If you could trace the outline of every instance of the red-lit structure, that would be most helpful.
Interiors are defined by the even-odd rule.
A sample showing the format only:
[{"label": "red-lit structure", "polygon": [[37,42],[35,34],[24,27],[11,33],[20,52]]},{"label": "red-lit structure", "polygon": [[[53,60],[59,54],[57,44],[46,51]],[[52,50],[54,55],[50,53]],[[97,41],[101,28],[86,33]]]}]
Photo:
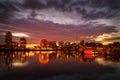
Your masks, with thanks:
[{"label": "red-lit structure", "polygon": [[48,47],[49,43],[47,39],[42,39],[40,42],[40,46],[43,47]]}]

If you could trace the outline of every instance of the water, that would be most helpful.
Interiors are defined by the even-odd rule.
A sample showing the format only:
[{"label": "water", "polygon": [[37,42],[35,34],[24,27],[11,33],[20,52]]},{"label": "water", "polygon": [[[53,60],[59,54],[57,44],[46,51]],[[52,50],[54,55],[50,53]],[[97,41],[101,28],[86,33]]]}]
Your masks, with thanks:
[{"label": "water", "polygon": [[90,55],[89,54],[82,56],[79,54],[74,52],[74,51],[70,52],[66,52],[60,51],[57,52],[53,51],[45,51],[41,52],[37,51],[31,51],[29,52],[0,52],[0,80],[97,80],[120,80],[120,57],[118,56],[105,56],[100,54]]}]

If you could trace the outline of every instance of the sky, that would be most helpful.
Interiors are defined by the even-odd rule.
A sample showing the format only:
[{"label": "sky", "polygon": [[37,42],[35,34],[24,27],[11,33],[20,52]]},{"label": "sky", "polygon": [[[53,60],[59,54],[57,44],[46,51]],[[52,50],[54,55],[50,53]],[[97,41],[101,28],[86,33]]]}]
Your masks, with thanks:
[{"label": "sky", "polygon": [[27,39],[27,43],[39,43],[41,39],[45,38],[49,40],[50,41],[79,41],[84,40],[87,42],[95,41],[96,42],[111,42],[120,41],[120,0],[0,0],[0,43],[3,43],[5,39],[5,32],[7,31],[11,31],[13,35],[13,40],[18,42],[21,37],[25,37]]}]

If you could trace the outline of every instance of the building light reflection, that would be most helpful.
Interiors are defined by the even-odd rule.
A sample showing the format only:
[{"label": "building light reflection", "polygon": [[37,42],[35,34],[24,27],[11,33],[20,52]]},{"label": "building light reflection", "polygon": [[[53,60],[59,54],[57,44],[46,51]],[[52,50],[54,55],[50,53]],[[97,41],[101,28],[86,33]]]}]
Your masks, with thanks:
[{"label": "building light reflection", "polygon": [[100,58],[96,58],[95,61],[100,64],[105,65],[103,66],[111,65],[113,63],[110,61],[105,61],[105,59],[101,57],[102,58],[98,57]]},{"label": "building light reflection", "polygon": [[25,63],[19,62],[15,62],[11,64],[15,67],[21,67],[29,65],[28,64],[28,62],[23,62]]},{"label": "building light reflection", "polygon": [[47,54],[39,54],[39,60],[40,64],[47,64],[49,61],[49,54],[45,53]]}]

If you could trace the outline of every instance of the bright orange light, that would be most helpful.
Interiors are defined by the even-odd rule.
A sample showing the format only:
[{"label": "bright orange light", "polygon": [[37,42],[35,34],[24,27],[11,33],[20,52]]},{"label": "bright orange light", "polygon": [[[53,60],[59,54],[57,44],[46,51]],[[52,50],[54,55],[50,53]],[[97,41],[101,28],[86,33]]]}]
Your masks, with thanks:
[{"label": "bright orange light", "polygon": [[49,56],[46,52],[46,54],[39,54],[39,60],[40,64],[47,64],[49,61]]},{"label": "bright orange light", "polygon": [[30,51],[28,55],[29,56],[34,56],[36,54],[34,52]]},{"label": "bright orange light", "polygon": [[108,45],[109,44],[113,42],[111,42],[105,41],[101,43],[104,45]]},{"label": "bright orange light", "polygon": [[84,53],[86,55],[92,55],[92,50],[85,50]]},{"label": "bright orange light", "polygon": [[28,44],[27,43],[26,48],[34,48],[34,46],[38,46],[40,44]]}]

